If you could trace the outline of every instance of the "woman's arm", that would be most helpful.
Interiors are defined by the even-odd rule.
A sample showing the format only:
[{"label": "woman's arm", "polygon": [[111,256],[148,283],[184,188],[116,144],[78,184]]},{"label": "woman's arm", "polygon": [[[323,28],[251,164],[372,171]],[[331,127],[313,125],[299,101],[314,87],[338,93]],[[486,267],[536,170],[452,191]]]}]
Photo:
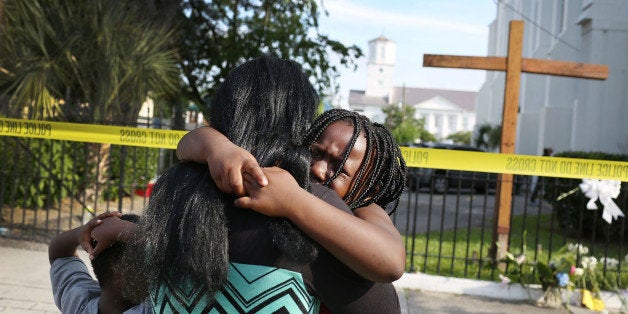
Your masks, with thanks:
[{"label": "woman's arm", "polygon": [[242,173],[249,173],[256,179],[259,184],[263,186],[267,184],[267,180],[262,171],[254,156],[247,151],[232,143],[222,134],[216,130],[210,127],[200,127],[185,134],[179,142],[177,148],[177,158],[184,160],[200,163],[207,163],[212,177],[217,186],[222,192],[234,194],[241,196],[246,195],[242,182]]},{"label": "woman's arm", "polygon": [[293,177],[286,171],[277,167],[263,169],[270,183],[266,186],[261,188],[249,175],[244,176],[245,187],[250,196],[240,198],[236,200],[236,206],[250,208],[269,216],[282,217],[288,218],[304,232],[341,261],[363,277],[376,282],[391,282],[400,278],[404,271],[406,255],[401,236],[384,210],[376,204],[354,210],[355,215],[339,210],[299,187]]}]

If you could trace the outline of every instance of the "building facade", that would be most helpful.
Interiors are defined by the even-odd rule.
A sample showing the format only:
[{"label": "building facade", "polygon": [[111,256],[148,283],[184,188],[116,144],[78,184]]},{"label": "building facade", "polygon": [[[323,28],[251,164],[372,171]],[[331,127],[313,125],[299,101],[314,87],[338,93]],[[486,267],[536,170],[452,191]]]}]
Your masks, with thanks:
[{"label": "building facade", "polygon": [[421,88],[400,86],[394,86],[394,73],[396,45],[393,41],[383,36],[369,41],[369,49],[367,77],[367,85],[365,90],[350,90],[348,102],[350,109],[362,113],[374,121],[383,123],[386,117],[382,110],[386,106],[403,104],[413,106],[415,110],[416,118],[425,120],[425,128],[442,141],[449,135],[457,132],[472,131],[475,124],[475,104],[477,92],[473,91],[465,91]]},{"label": "building facade", "polygon": [[[531,74],[522,74],[521,80],[516,152],[520,154],[539,155],[545,147],[552,147],[555,152],[572,150],[583,151],[600,151],[612,153],[628,153],[628,82],[628,2],[621,0],[499,0],[497,6],[496,19],[490,24],[488,56],[506,56],[510,20],[524,20],[523,57],[609,65],[609,76],[606,81]],[[487,71],[486,80],[479,92],[477,106],[477,123],[500,124],[502,118],[505,77],[503,72]]]}]

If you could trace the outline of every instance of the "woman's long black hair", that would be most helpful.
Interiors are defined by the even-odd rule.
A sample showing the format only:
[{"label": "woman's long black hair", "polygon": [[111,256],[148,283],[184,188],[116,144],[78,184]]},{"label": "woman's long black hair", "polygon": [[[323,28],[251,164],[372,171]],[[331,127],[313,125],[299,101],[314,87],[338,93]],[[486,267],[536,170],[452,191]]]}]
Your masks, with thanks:
[{"label": "woman's long black hair", "polygon": [[[158,286],[163,280],[188,281],[196,285],[205,287],[207,295],[213,295],[226,281],[228,262],[228,231],[226,225],[225,211],[232,207],[233,197],[221,193],[214,184],[206,165],[187,162],[175,166],[164,173],[155,184],[150,201],[142,216],[135,250],[125,262],[134,266],[128,277],[131,296],[140,300],[146,296],[145,292]],[[302,141],[315,115],[318,103],[318,95],[297,63],[271,56],[263,56],[240,65],[231,72],[212,99],[209,111],[210,125],[226,136],[235,144],[250,151],[262,166],[279,165],[290,172],[303,188],[307,188],[309,179],[309,151],[303,148]],[[275,219],[269,227],[276,244],[289,258],[314,257],[316,253],[316,246],[286,219]]]},{"label": "woman's long black hair", "polygon": [[[406,165],[398,146],[389,130],[383,125],[372,121],[367,117],[356,112],[342,109],[333,109],[325,112],[315,120],[304,143],[310,147],[321,135],[330,124],[339,121],[345,121],[353,125],[354,129],[353,135],[346,149],[341,163],[335,166],[340,170],[346,161],[358,138],[362,133],[366,138],[367,146],[364,158],[352,182],[349,190],[343,199],[351,209],[362,207],[375,203],[388,210],[389,215],[398,207],[399,198],[404,189],[406,177]],[[329,186],[341,171],[335,171],[334,175],[322,184]]]}]

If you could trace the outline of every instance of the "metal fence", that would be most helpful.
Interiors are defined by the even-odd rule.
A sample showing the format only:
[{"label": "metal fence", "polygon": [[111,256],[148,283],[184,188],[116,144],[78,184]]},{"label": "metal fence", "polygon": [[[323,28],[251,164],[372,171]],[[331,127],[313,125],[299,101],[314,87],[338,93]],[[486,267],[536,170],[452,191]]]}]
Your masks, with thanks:
[{"label": "metal fence", "polygon": [[[47,243],[54,235],[78,226],[92,218],[93,214],[109,210],[117,210],[126,213],[140,213],[149,200],[151,182],[161,172],[176,161],[173,150],[22,138],[2,136],[0,140],[0,198],[2,202],[2,215],[0,221],[0,236]],[[496,179],[494,175],[474,176],[470,186],[458,178],[447,177],[446,191],[442,191],[442,177],[433,176],[426,181],[420,178],[421,173],[415,169],[410,171],[408,179],[409,184],[392,219],[404,238],[408,254],[407,271],[419,271],[432,274],[470,278],[497,280],[497,272],[489,251],[493,242],[492,238],[495,200],[494,188]],[[599,211],[586,210],[586,200],[577,188],[579,180],[554,178],[542,178],[538,180],[540,190],[537,202],[530,202],[534,181],[531,177],[516,176],[513,194],[510,236],[510,251],[514,254],[525,252],[531,260],[550,261],[558,250],[570,243],[578,243],[589,247],[588,255],[621,261],[617,266],[604,265],[604,272],[617,274],[621,285],[628,284],[628,249],[625,244],[627,237],[625,217],[609,224],[601,220]],[[628,188],[624,182],[619,197],[614,201],[625,213],[628,206]]]},{"label": "metal fence", "polygon": [[[417,183],[425,180],[418,169],[411,169],[408,179],[409,186],[392,218],[399,231],[403,234],[408,255],[407,271],[417,271],[433,274],[477,279],[498,280],[498,269],[490,251],[493,243],[493,223],[495,212],[495,183],[487,180],[498,180],[493,175],[475,176],[477,181],[466,182],[459,172],[445,177],[449,182],[445,193],[437,193],[442,176],[434,175],[424,184]],[[565,253],[569,246],[581,245],[587,248],[588,252],[576,251],[578,268],[583,256],[595,256],[602,264],[603,272],[616,280],[619,286],[625,288],[628,284],[628,248],[625,243],[628,238],[625,217],[608,223],[601,218],[602,208],[595,210],[586,209],[587,198],[583,195],[578,186],[582,180],[544,177],[515,176],[513,191],[509,251],[514,255],[525,254],[529,260],[548,263]],[[622,183],[619,197],[613,200],[626,214],[628,206],[628,184]],[[539,190],[535,201],[531,202],[534,186],[537,181]]]},{"label": "metal fence", "polygon": [[2,215],[0,219],[0,236],[42,242],[48,242],[54,235],[81,225],[92,218],[94,214],[109,210],[116,210],[126,213],[139,213],[147,203],[152,182],[160,172],[175,162],[174,150],[126,146],[1,136],[0,141],[0,200],[2,200]]}]

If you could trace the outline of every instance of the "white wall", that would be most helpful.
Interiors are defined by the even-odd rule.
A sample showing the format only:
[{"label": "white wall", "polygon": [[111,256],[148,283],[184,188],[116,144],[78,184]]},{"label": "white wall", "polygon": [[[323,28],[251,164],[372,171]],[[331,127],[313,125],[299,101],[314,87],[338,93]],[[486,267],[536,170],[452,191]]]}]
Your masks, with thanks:
[{"label": "white wall", "polygon": [[[505,0],[504,2],[523,14],[525,18],[502,4],[498,5],[496,20],[490,26],[489,55],[506,56],[509,23],[511,19],[523,19],[525,24],[523,57],[601,64],[608,65],[610,69],[609,78],[604,81],[529,74],[522,74],[516,152],[523,154],[539,154],[543,147],[550,146],[557,152],[568,150],[599,151],[615,153],[628,148],[628,87],[628,4],[623,0],[564,0],[566,16],[563,30],[560,22],[562,0],[548,1],[531,1]],[[478,123],[488,122],[495,124],[501,123],[501,115],[503,103],[504,73],[488,72],[486,81],[478,94],[477,113]],[[525,19],[532,18],[542,29]]]}]

